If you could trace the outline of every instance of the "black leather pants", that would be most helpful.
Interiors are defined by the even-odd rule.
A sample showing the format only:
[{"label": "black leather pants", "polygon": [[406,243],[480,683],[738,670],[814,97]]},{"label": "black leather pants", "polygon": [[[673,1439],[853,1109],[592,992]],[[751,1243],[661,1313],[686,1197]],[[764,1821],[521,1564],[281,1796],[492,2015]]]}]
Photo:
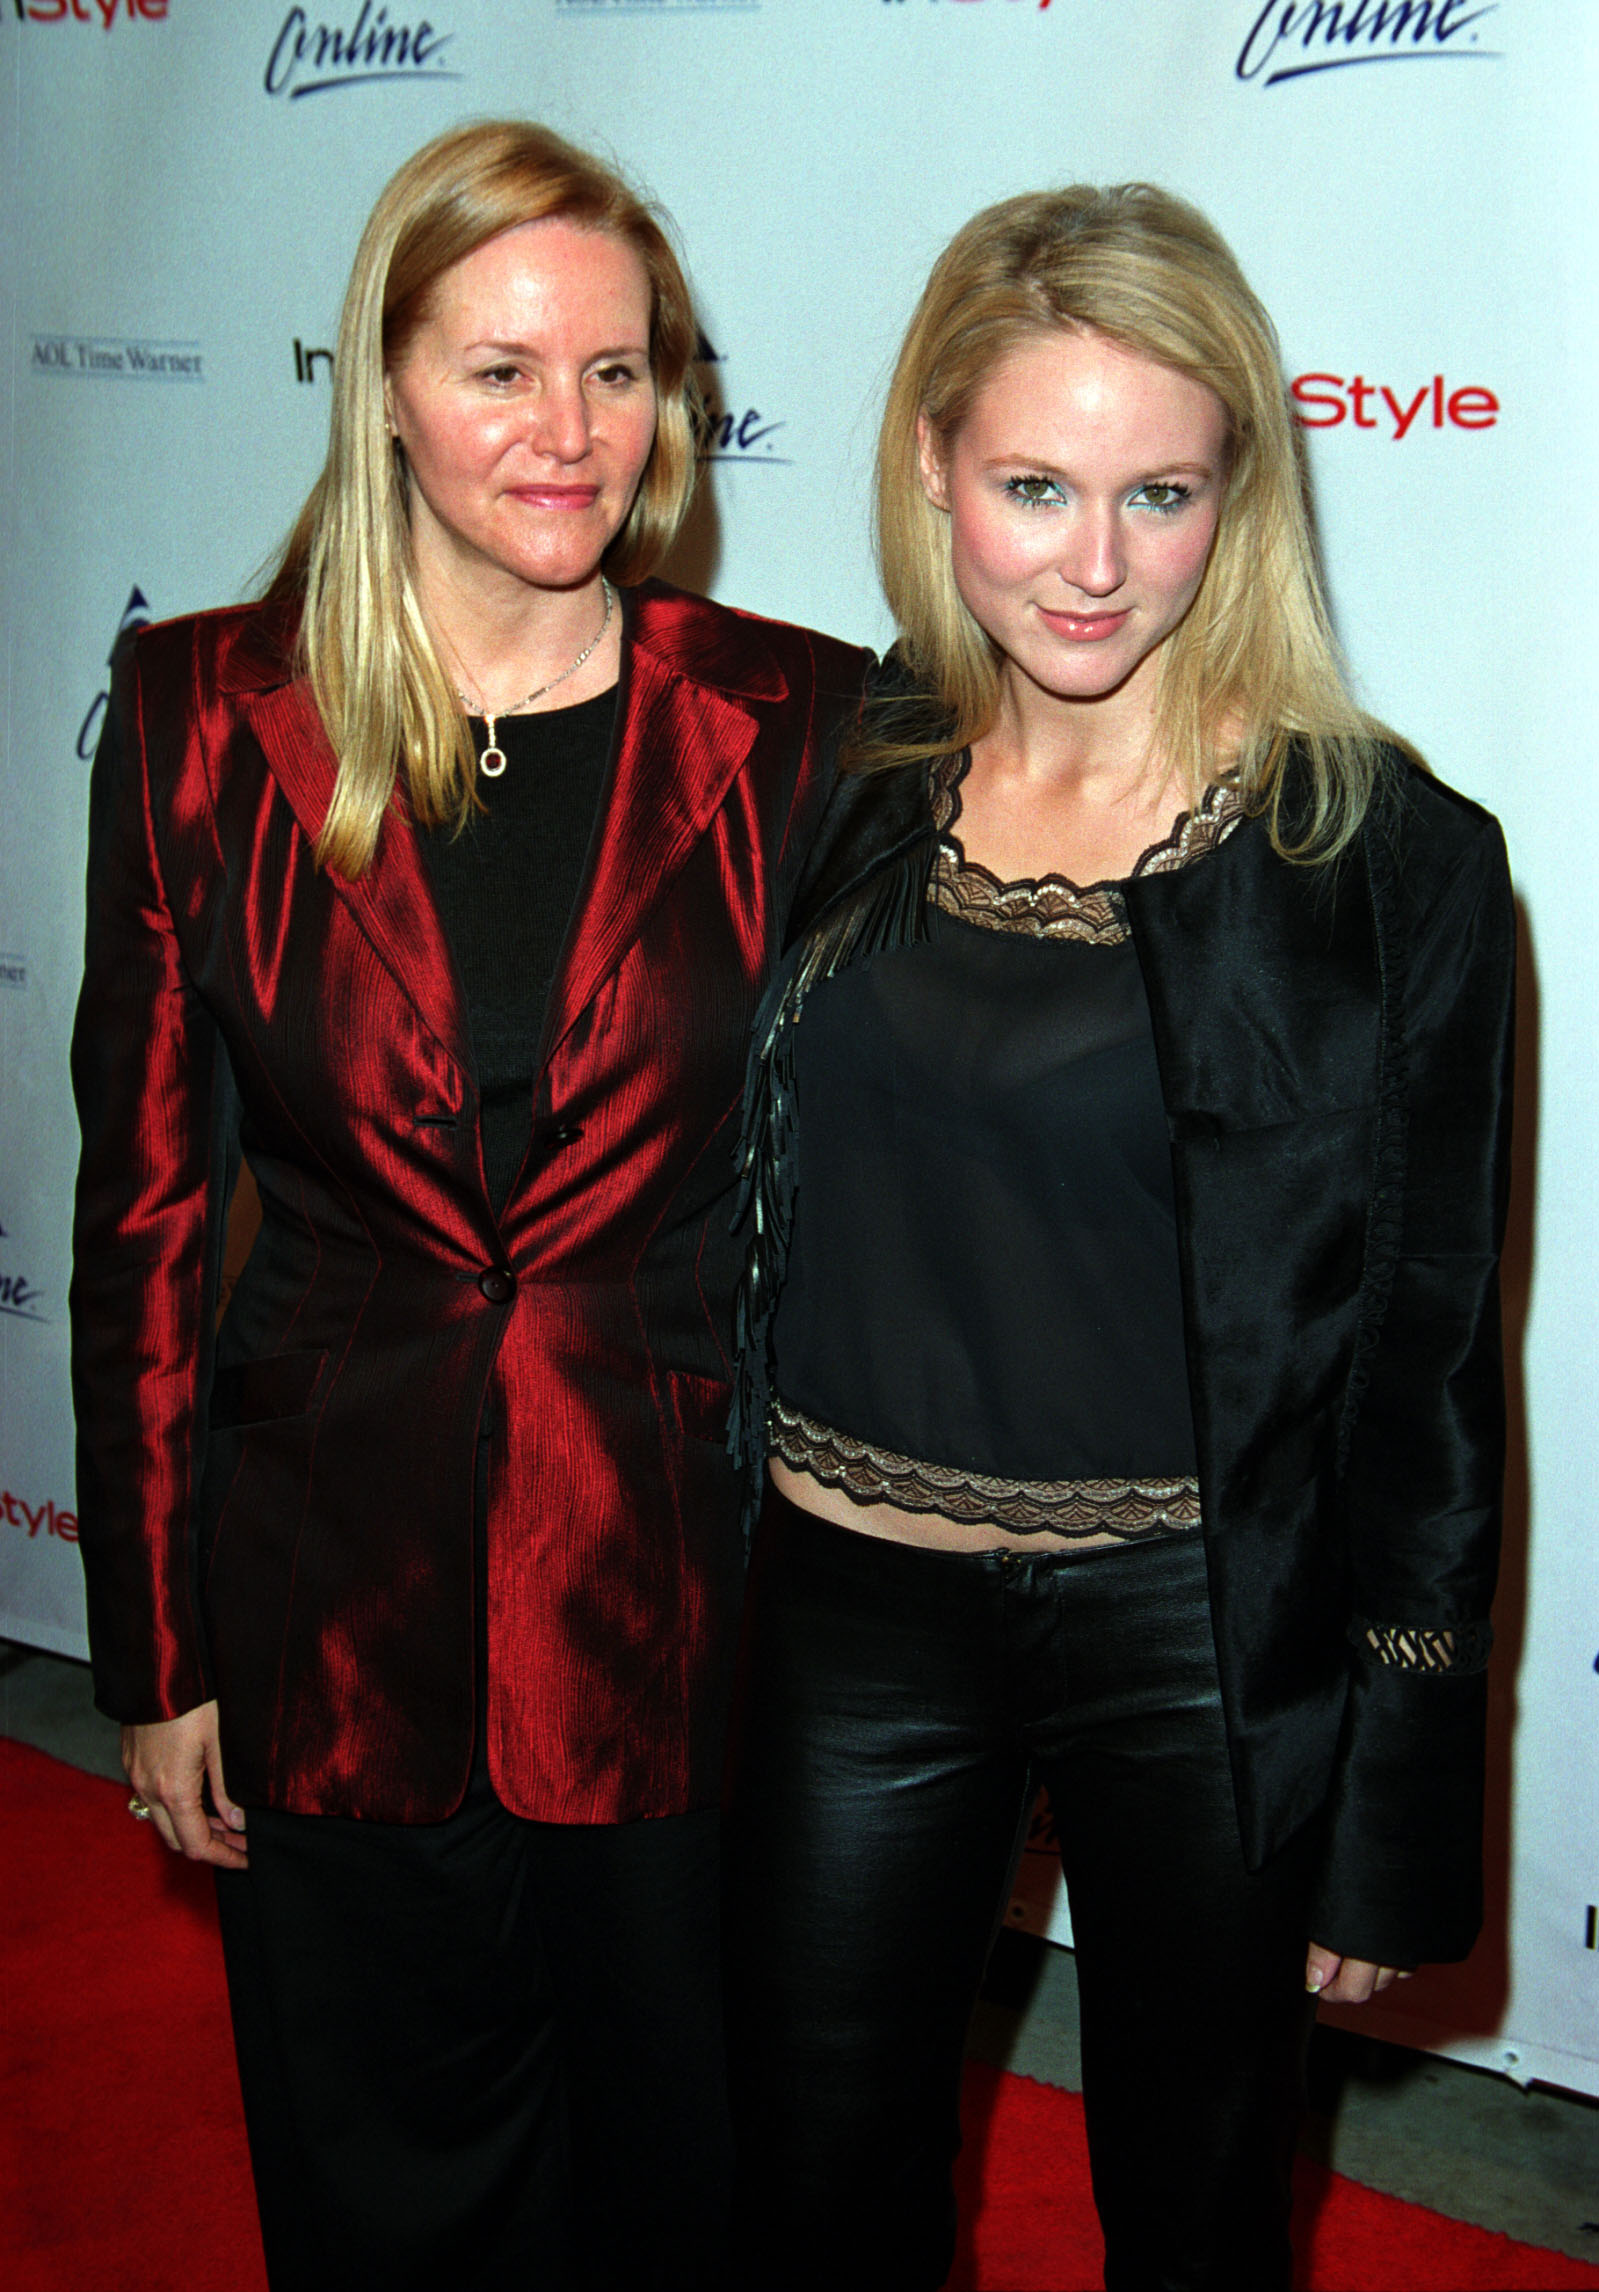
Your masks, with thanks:
[{"label": "black leather pants", "polygon": [[1088,2140],[1112,2292],[1280,2292],[1289,2285],[1288,2188],[1312,2008],[1304,1993],[1305,1908],[1317,1842],[1311,1830],[1255,1875],[1243,1863],[1231,1790],[1199,1537],[1091,1553],[948,1555],[894,1544],[820,1522],[769,1491],[757,1549],[732,1860],[731,1982],[735,2127],[742,2151],[738,2282],[750,2292],[935,2292],[951,2265],[958,2090],[966,2021],[1004,1901],[1016,1843],[1038,1783],[1047,1786],[1061,1838],[1077,1945]]}]

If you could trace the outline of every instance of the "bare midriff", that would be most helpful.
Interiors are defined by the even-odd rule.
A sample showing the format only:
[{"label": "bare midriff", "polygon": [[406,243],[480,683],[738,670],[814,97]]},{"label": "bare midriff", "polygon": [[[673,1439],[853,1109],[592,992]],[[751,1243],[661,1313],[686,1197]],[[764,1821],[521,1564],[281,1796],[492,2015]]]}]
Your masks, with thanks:
[{"label": "bare midriff", "polygon": [[881,1501],[865,1504],[774,1457],[767,1462],[771,1483],[794,1507],[849,1530],[923,1548],[958,1553],[1065,1551],[1119,1548],[1128,1539],[1105,1531],[1067,1535],[1048,1529],[1019,1532],[993,1523],[955,1521],[934,1513],[912,1512]]}]

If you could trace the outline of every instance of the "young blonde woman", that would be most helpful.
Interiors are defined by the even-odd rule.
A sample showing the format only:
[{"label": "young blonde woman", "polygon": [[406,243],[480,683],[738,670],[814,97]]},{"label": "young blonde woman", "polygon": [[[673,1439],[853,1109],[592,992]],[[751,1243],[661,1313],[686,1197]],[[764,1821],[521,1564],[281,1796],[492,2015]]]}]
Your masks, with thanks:
[{"label": "young blonde woman", "polygon": [[745,1147],[761,1232],[747,1287],[739,1440],[767,1468],[753,1579],[734,1894],[735,2103],[744,2151],[742,2283],[931,2292],[948,2271],[962,2034],[1033,1792],[1051,1793],[1076,1932],[1089,2141],[1112,2292],[1279,2292],[1289,2283],[1288,2172],[1313,1997],[1362,2000],[1423,1960],[1462,1956],[1477,1932],[1484,1679],[1503,1449],[1497,1297],[1512,977],[1512,909],[1497,826],[1380,737],[1346,697],[1317,590],[1294,440],[1271,325],[1214,230],[1182,201],[1142,185],[1014,198],[976,217],[939,259],[890,387],[879,461],[881,567],[901,634],[809,871],[791,952],[758,1026]]},{"label": "young blonde woman", "polygon": [[[728,1226],[734,1120],[748,1032],[836,727],[856,709],[864,656],[653,582],[694,480],[691,304],[654,213],[611,170],[537,126],[498,122],[453,131],[408,161],[381,196],[358,250],[339,341],[330,453],[266,601],[148,630],[123,662],[93,784],[86,973],[73,1057],[83,1134],[73,1306],[82,1530],[98,1700],[124,1727],[133,1808],[172,1848],[214,1864],[269,2273],[274,2286],[706,2288],[721,2268],[728,2154],[715,1942],[722,1733],[741,1569],[736,1478],[722,1448],[736,1248]],[[216,1329],[220,1242],[242,1149],[263,1203],[255,1249]]]}]

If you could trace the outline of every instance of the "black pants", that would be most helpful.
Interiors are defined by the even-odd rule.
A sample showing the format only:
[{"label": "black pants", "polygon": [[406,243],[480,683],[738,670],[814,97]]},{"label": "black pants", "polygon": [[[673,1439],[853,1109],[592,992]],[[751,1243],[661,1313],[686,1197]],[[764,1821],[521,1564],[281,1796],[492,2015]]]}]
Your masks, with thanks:
[{"label": "black pants", "polygon": [[399,1826],[251,1811],[248,1871],[217,1878],[234,2026],[270,2281],[279,2292],[702,2292],[721,2283],[730,2170],[718,1973],[719,1816],[695,1814],[607,1827],[524,1822],[501,1808],[480,1768],[463,1809],[439,1826]]},{"label": "black pants", "polygon": [[735,2121],[740,2147],[736,2280],[750,2292],[933,2292],[949,2270],[955,2238],[951,2181],[964,2033],[1034,1789],[1047,1786],[1060,1835],[1076,1938],[1088,2143],[1113,2292],[1275,2292],[1289,2284],[1288,2187],[1312,2007],[1304,1994],[1305,1908],[1317,1840],[1305,1833],[1260,1873],[1245,1871],[1230,1784],[1199,1538],[1083,1554],[949,1555],[901,1546],[819,1522],[770,1492],[757,1549],[732,1867],[731,1983]]}]

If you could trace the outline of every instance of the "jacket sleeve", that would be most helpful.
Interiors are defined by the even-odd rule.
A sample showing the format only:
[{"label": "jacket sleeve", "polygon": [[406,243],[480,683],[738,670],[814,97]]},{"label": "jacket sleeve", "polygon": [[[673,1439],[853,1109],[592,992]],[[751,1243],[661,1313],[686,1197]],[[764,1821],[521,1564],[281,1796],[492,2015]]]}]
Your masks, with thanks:
[{"label": "jacket sleeve", "polygon": [[1372,836],[1373,897],[1381,928],[1385,1013],[1384,1140],[1372,1201],[1368,1283],[1344,1428],[1344,1485],[1351,1578],[1350,1691],[1331,1801],[1325,1861],[1311,1926],[1315,1940],[1341,1953],[1400,1967],[1465,1956],[1482,1924],[1481,1847],[1489,1608],[1497,1566],[1506,1435],[1497,1274],[1508,1178],[1515,925],[1502,839],[1494,821],[1424,782],[1409,805],[1398,845],[1383,825]]},{"label": "jacket sleeve", "polygon": [[158,847],[157,817],[135,646],[118,659],[112,701],[91,776],[85,970],[72,1041],[72,1075],[81,1134],[70,1302],[80,1530],[97,1703],[125,1723],[176,1717],[211,1696],[197,1598],[195,1527],[226,1203],[233,1163],[230,1074],[212,1021],[184,964]]}]

